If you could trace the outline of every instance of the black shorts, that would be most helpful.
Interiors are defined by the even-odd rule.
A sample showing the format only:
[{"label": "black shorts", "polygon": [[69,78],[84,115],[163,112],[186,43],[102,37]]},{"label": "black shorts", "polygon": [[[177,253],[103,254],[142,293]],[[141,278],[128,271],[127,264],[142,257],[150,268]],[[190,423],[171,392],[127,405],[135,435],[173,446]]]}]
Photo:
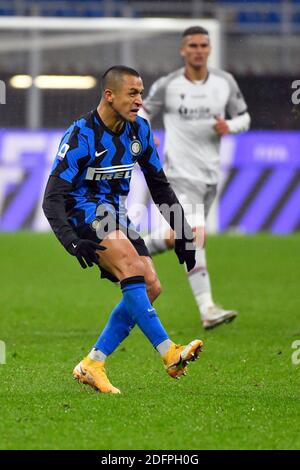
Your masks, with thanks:
[{"label": "black shorts", "polygon": [[[110,225],[105,227],[101,226],[101,221],[98,217],[90,224],[84,224],[74,228],[77,234],[80,238],[87,239],[100,243],[103,239],[103,238],[116,229],[121,231],[125,234],[132,244],[136,250],[139,256],[144,256],[151,257],[143,239],[140,236],[137,231],[131,228],[125,226],[113,220],[114,224],[108,224]],[[106,278],[113,282],[119,282],[119,280],[111,273],[99,265],[100,274],[101,278]]]}]

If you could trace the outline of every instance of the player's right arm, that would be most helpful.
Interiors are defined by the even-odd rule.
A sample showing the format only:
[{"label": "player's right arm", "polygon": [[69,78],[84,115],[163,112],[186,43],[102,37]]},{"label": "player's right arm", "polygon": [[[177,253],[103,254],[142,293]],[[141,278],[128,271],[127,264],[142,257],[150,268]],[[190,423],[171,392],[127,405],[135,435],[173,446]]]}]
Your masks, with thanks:
[{"label": "player's right arm", "polygon": [[84,136],[81,135],[79,127],[75,126],[71,126],[61,141],[58,152],[56,156],[52,170],[46,186],[43,203],[43,210],[55,235],[64,247],[71,255],[76,256],[83,269],[98,262],[96,251],[104,248],[89,240],[80,239],[74,231],[68,220],[66,208],[66,202],[74,188],[74,183],[86,164],[90,160],[88,143]]},{"label": "player's right arm", "polygon": [[234,134],[247,131],[249,129],[251,120],[250,116],[248,112],[247,105],[239,87],[236,81],[232,75],[227,73],[228,81],[230,88],[230,93],[227,105],[226,110],[230,117],[230,119],[226,120],[229,129],[229,133]]}]

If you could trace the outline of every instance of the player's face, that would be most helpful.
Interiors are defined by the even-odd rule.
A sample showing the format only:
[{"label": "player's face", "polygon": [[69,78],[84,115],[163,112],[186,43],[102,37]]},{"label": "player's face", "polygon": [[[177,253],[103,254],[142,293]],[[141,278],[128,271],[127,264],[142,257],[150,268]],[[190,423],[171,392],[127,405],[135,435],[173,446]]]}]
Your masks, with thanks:
[{"label": "player's face", "polygon": [[113,100],[113,106],[116,112],[124,119],[131,122],[134,122],[139,111],[142,105],[142,98],[144,90],[143,83],[141,78],[129,75],[125,75],[119,87],[115,91],[112,96]]},{"label": "player's face", "polygon": [[211,50],[209,38],[207,35],[203,34],[187,35],[183,40],[180,52],[182,57],[184,58],[186,64],[192,67],[197,69],[206,66],[209,55]]}]

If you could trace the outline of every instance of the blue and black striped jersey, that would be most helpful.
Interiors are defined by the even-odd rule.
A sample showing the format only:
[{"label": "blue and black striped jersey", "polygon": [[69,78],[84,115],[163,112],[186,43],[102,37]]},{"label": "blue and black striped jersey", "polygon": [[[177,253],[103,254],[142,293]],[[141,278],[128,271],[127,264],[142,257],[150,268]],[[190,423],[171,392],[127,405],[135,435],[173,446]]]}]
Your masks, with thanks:
[{"label": "blue and black striped jersey", "polygon": [[143,172],[153,200],[157,204],[160,211],[173,229],[179,234],[182,230],[193,238],[192,232],[185,219],[182,208],[163,171],[155,146],[152,132],[147,121],[138,116],[134,123],[125,122],[121,132],[115,133],[105,126],[95,109],[85,116],[75,121],[66,132],[61,141],[46,188],[43,203],[43,210],[56,236],[67,250],[73,241],[78,240],[81,228],[92,224],[101,210],[110,210],[120,223],[126,226],[131,222],[126,218],[125,200],[129,190],[132,171],[135,164],[139,164]]},{"label": "blue and black striped jersey", "polygon": [[62,139],[54,163],[51,174],[72,184],[72,190],[69,194],[66,203],[66,207],[69,219],[73,226],[77,226],[83,223],[89,224],[96,218],[97,206],[104,205],[108,207],[112,206],[117,213],[124,210],[124,201],[129,191],[131,176],[134,166],[137,161],[145,174],[158,174],[162,168],[148,123],[145,119],[138,116],[134,124],[126,122],[121,132],[117,134],[107,128],[95,110],[74,122],[68,129]]}]

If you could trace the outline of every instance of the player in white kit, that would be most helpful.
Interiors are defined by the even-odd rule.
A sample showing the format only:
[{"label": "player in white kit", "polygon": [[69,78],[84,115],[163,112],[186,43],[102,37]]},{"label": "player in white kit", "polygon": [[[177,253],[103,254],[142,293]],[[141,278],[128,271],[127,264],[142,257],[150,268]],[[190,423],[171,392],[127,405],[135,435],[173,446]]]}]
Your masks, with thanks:
[{"label": "player in white kit", "polygon": [[[235,80],[232,75],[222,70],[212,69],[206,66],[211,48],[208,31],[198,25],[184,30],[180,51],[185,63],[184,67],[157,80],[152,86],[148,96],[143,103],[145,116],[150,120],[159,113],[163,113],[165,132],[165,172],[179,200],[185,207],[185,213],[190,224],[199,237],[203,231],[204,220],[201,206],[206,218],[216,194],[220,161],[220,140],[223,135],[239,133],[249,129],[250,119],[245,101]],[[200,311],[203,327],[208,329],[232,320],[236,317],[237,312],[233,310],[226,310],[216,305],[213,300],[209,276],[207,269],[204,248],[197,251],[195,268],[187,274],[196,301]],[[151,255],[174,247],[174,235],[171,231],[166,232],[165,227],[161,227],[144,238]]]}]

